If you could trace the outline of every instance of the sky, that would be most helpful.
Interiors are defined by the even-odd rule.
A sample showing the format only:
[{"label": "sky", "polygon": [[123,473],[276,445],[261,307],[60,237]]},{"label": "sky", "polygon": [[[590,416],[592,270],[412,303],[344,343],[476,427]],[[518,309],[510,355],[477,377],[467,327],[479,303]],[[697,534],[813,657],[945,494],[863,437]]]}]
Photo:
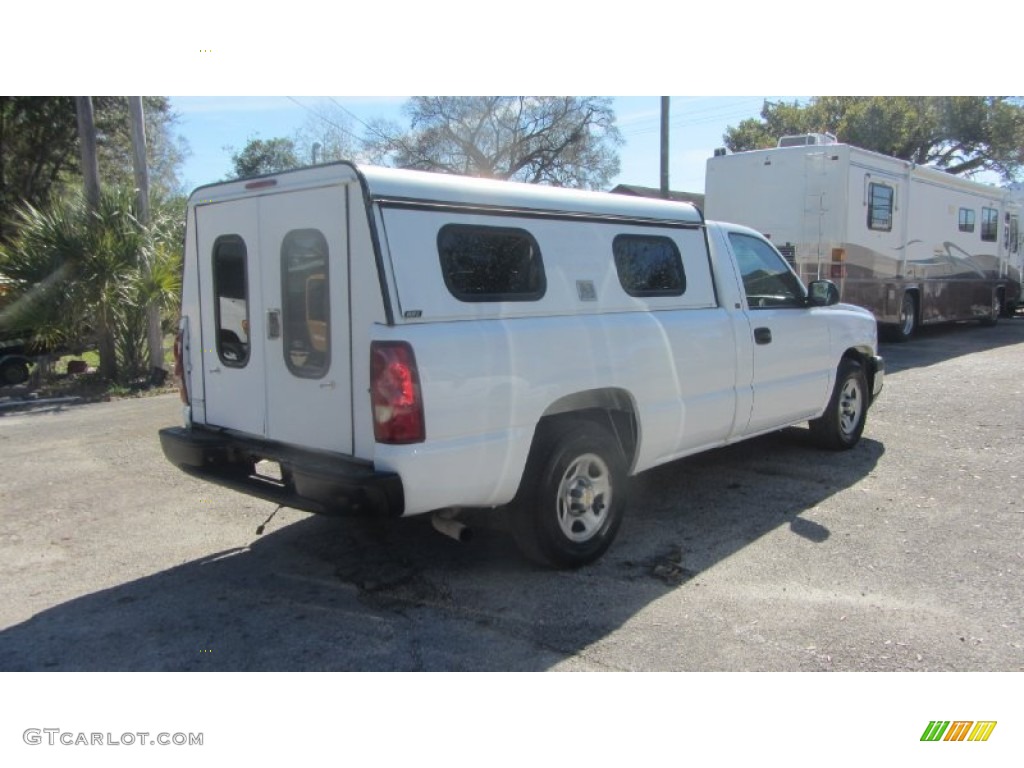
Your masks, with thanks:
[{"label": "sky", "polygon": [[[282,96],[220,97],[171,97],[172,108],[180,115],[175,131],[187,140],[191,153],[179,174],[186,190],[225,178],[232,169],[231,153],[242,149],[250,138],[294,137],[297,130],[326,109],[333,116],[344,110],[351,114],[345,127],[357,134],[363,133],[361,124],[379,118],[393,119],[406,126],[401,108],[407,97]],[[739,96],[670,96],[670,189],[703,193],[705,162],[722,143],[725,128],[738,124],[741,120],[758,116],[765,99],[776,100],[783,97]],[[622,96],[614,98],[616,121],[625,143],[619,148],[621,172],[612,182],[653,187],[660,186],[660,96]]]}]

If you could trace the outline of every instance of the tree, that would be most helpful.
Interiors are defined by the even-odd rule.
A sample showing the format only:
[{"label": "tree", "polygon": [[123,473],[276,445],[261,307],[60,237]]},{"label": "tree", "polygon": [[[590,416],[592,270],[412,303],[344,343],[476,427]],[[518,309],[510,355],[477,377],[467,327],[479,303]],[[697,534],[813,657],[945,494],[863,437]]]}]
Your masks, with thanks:
[{"label": "tree", "polygon": [[832,132],[843,142],[920,164],[927,164],[957,175],[971,176],[984,171],[996,172],[1005,181],[1019,180],[1024,163],[1024,100],[1016,97],[814,97],[805,104],[765,101],[760,120],[750,119],[728,129],[723,138],[729,150],[738,151],[775,146],[779,136],[809,132]]},{"label": "tree", "polygon": [[[150,186],[153,194],[164,197],[182,192],[177,173],[190,150],[186,141],[173,132],[180,117],[172,111],[168,97],[142,97],[145,119],[146,155]],[[100,170],[103,183],[115,186],[130,186],[135,183],[132,159],[131,114],[129,97],[92,97],[96,106]]]},{"label": "tree", "polygon": [[294,140],[279,137],[266,140],[250,138],[245,146],[241,151],[233,153],[234,177],[240,179],[275,173],[300,167],[301,163],[297,155]]},{"label": "tree", "polygon": [[[6,213],[17,204],[23,202],[37,206],[47,199],[52,188],[68,177],[79,174],[79,156],[76,108],[73,97],[0,97],[0,212]],[[11,230],[4,214],[0,219],[0,244],[9,238]]]},{"label": "tree", "polygon": [[604,188],[619,171],[617,148],[622,143],[609,98],[596,97],[414,97],[403,107],[412,127],[406,132],[395,125],[379,122],[371,125],[367,144],[373,160],[408,168],[579,188]]},{"label": "tree", "polygon": [[[134,189],[105,187],[94,210],[79,189],[40,208],[25,204],[15,211],[17,234],[10,246],[0,248],[0,271],[9,281],[10,302],[0,315],[0,328],[29,330],[47,346],[78,348],[96,343],[99,349],[101,374],[107,379],[126,381],[146,371],[146,303],[155,300],[167,310],[173,310],[180,286],[180,210],[161,204],[154,205],[149,227],[138,221]],[[148,272],[142,268],[147,259],[152,266]]]},{"label": "tree", "polygon": [[[81,177],[75,98],[66,96],[46,97],[4,96],[0,98],[0,243],[8,242],[15,233],[6,214],[18,205],[45,206],[51,195],[65,184],[79,184]],[[132,184],[129,111],[127,97],[93,97],[100,173],[105,185]],[[168,99],[164,97],[146,97],[144,101],[147,116],[148,160],[154,193],[170,196],[181,191],[177,173],[188,150],[185,142],[172,134],[177,116],[171,112]]]},{"label": "tree", "polygon": [[357,160],[360,155],[361,142],[351,127],[351,118],[339,107],[328,106],[319,107],[307,117],[306,121],[294,135],[295,152],[302,163],[314,164],[314,149],[316,164],[346,160]]}]

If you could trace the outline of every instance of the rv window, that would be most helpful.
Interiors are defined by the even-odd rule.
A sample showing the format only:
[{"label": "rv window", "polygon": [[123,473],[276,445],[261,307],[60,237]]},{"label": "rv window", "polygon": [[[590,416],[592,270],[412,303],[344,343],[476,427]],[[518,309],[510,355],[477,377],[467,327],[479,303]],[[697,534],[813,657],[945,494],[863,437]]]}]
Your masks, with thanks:
[{"label": "rv window", "polygon": [[973,232],[975,229],[975,219],[976,217],[974,209],[959,208],[959,231],[964,232]]},{"label": "rv window", "polygon": [[330,325],[328,251],[326,240],[318,229],[292,230],[284,238],[281,253],[283,329],[283,350],[286,364],[293,375],[304,378],[320,378],[326,374],[330,365]]},{"label": "rv window", "polygon": [[219,358],[224,365],[234,367],[243,367],[247,364],[250,352],[247,283],[247,260],[245,244],[239,236],[222,236],[215,241],[213,251],[213,287],[215,298],[214,309],[216,332],[216,349]]},{"label": "rv window", "polygon": [[680,252],[675,242],[668,237],[632,235],[619,235],[613,239],[613,250],[616,267],[621,285],[628,294],[635,297],[680,296],[685,292],[686,282]]},{"label": "rv window", "polygon": [[869,187],[869,200],[867,225],[869,229],[883,231],[891,231],[893,219],[894,201],[894,188],[885,184],[871,183]]},{"label": "rv window", "polygon": [[729,239],[741,271],[749,308],[803,307],[806,293],[801,282],[771,245],[759,238],[738,233],[729,233]]},{"label": "rv window", "polygon": [[1019,250],[1019,217],[1015,215],[1008,215],[1008,246],[1010,252],[1016,254]]},{"label": "rv window", "polygon": [[546,290],[546,280],[539,246],[531,234],[522,229],[486,226],[449,224],[442,227],[438,235],[437,244],[443,276],[448,289],[455,298],[465,302],[502,301],[534,301],[542,298]]},{"label": "rv window", "polygon": [[981,241],[993,242],[997,241],[998,227],[998,211],[992,208],[982,207]]}]

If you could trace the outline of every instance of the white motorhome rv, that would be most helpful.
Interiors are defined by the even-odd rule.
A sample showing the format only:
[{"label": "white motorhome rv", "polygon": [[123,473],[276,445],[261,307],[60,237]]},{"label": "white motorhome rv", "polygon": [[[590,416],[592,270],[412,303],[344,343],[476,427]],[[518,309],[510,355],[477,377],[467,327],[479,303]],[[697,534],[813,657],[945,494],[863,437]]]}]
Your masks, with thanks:
[{"label": "white motorhome rv", "polygon": [[[515,537],[529,557],[558,566],[578,566],[602,555],[623,519],[626,476],[687,455],[806,421],[824,446],[847,450],[859,440],[869,405],[882,388],[883,369],[870,312],[838,303],[838,290],[826,280],[805,287],[770,243],[750,228],[708,222],[689,204],[339,163],[198,189],[188,204],[181,324],[176,350],[186,425],[160,430],[167,459],[194,474],[288,506],[316,512],[367,512],[394,516],[433,513],[436,528],[462,536],[454,509],[506,507]],[[280,465],[273,474],[258,471],[266,460]]]},{"label": "white motorhome rv", "polygon": [[843,300],[870,309],[896,340],[909,339],[918,325],[972,319],[989,325],[1012,313],[1021,301],[1022,236],[1020,225],[1022,195],[1008,190],[955,177],[940,171],[837,142],[827,133],[782,138],[777,148],[718,155],[707,160],[705,214],[710,218],[744,223],[769,237],[805,280],[828,278],[839,284]]}]

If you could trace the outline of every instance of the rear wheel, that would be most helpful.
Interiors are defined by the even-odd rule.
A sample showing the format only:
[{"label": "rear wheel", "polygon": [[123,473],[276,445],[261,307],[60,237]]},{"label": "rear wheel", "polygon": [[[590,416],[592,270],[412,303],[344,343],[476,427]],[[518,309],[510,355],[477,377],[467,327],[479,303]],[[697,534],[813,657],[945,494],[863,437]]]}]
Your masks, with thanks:
[{"label": "rear wheel", "polygon": [[529,458],[519,493],[509,509],[511,529],[519,547],[527,557],[543,564],[566,568],[578,567],[597,560],[613,542],[621,523],[625,506],[626,467],[621,449],[610,431],[592,422],[584,420],[560,420],[540,428]]},{"label": "rear wheel", "polygon": [[891,327],[890,340],[897,342],[905,342],[913,336],[917,325],[917,302],[916,295],[911,292],[904,292],[901,302],[898,323]]},{"label": "rear wheel", "polygon": [[869,402],[867,380],[863,367],[859,361],[845,357],[838,368],[836,383],[829,403],[825,412],[821,417],[810,422],[811,431],[817,442],[824,447],[835,450],[846,450],[855,446],[860,439],[865,425]]},{"label": "rear wheel", "polygon": [[1003,292],[1000,290],[994,293],[993,296],[990,314],[979,321],[982,326],[988,327],[995,326],[998,322],[999,318],[1003,315]]}]

